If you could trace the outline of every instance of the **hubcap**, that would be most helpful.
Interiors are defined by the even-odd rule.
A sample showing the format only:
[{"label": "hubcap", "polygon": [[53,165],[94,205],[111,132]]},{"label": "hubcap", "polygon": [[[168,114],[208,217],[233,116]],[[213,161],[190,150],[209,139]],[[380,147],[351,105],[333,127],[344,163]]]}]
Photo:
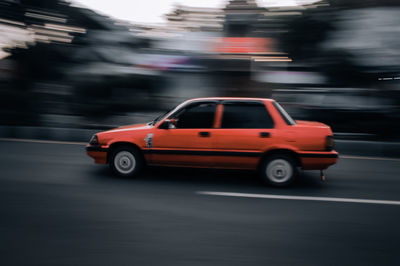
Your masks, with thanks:
[{"label": "hubcap", "polygon": [[266,170],[267,177],[272,181],[276,183],[282,183],[288,181],[291,177],[293,173],[293,169],[290,163],[287,161],[283,159],[275,159],[270,162],[267,167]]},{"label": "hubcap", "polygon": [[127,151],[121,151],[117,153],[114,159],[114,165],[118,172],[122,173],[123,174],[128,174],[132,172],[135,168],[136,166],[136,162],[135,158],[132,153],[131,153]]}]

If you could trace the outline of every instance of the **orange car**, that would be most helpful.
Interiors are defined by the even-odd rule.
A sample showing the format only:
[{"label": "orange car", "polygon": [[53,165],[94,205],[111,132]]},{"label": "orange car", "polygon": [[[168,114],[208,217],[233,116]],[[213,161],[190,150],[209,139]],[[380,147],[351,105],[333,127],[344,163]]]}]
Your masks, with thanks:
[{"label": "orange car", "polygon": [[293,182],[299,168],[307,170],[322,170],[336,163],[338,159],[338,153],[333,150],[333,135],[329,126],[316,122],[294,121],[277,102],[271,99],[255,98],[200,98],[186,101],[175,108],[171,111],[149,123],[122,127],[98,133],[93,136],[86,148],[87,154],[93,158],[96,163],[105,164],[109,163],[113,171],[120,176],[134,176],[146,165],[175,166],[258,170],[263,179],[268,183],[277,186],[284,186]]}]

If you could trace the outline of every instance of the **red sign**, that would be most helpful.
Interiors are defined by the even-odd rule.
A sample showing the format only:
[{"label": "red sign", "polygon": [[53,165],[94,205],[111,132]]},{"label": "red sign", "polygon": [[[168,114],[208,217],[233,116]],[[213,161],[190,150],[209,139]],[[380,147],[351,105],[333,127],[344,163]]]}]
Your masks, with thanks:
[{"label": "red sign", "polygon": [[241,54],[262,54],[269,53],[274,51],[273,46],[274,42],[273,39],[267,38],[261,38],[239,37],[225,37],[217,40],[216,52],[220,53]]}]

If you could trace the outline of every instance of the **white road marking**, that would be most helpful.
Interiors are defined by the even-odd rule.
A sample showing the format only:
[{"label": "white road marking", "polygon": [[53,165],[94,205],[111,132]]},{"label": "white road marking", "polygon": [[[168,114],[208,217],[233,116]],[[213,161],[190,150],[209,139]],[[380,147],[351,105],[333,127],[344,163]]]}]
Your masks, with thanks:
[{"label": "white road marking", "polygon": [[0,141],[20,142],[36,143],[53,144],[57,144],[76,145],[85,145],[88,144],[84,142],[80,142],[62,141],[42,140],[30,139],[26,139],[8,138],[0,138]]},{"label": "white road marking", "polygon": [[281,195],[263,194],[238,193],[234,192],[225,192],[203,191],[196,191],[197,194],[205,195],[222,196],[235,197],[258,198],[269,199],[292,200],[313,201],[336,202],[353,203],[370,204],[393,205],[400,205],[400,201],[382,200],[367,199],[347,198],[323,197],[296,196]]},{"label": "white road marking", "polygon": [[381,157],[363,156],[357,156],[343,155],[339,155],[339,160],[340,158],[345,159],[351,159],[368,160],[377,160],[394,161],[400,161],[400,158],[386,157]]}]

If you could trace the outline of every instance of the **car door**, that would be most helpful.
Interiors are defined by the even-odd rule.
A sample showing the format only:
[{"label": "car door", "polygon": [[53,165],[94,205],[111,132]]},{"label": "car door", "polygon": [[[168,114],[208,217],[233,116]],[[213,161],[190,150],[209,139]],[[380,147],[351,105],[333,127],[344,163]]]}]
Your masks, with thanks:
[{"label": "car door", "polygon": [[214,131],[217,103],[215,102],[196,102],[182,108],[167,118],[175,121],[173,127],[168,129],[157,128],[154,132],[150,160],[152,164],[165,165],[190,166],[202,166],[207,167],[211,166],[212,160],[209,156],[215,141]]},{"label": "car door", "polygon": [[214,158],[214,162],[215,166],[226,168],[241,168],[245,169],[249,168],[254,169],[258,164],[260,157],[267,146],[272,144],[274,140],[277,136],[274,127],[274,122],[264,103],[260,101],[224,101],[223,103],[220,127],[214,134],[216,141],[215,145],[216,151],[220,152],[221,156]]}]

